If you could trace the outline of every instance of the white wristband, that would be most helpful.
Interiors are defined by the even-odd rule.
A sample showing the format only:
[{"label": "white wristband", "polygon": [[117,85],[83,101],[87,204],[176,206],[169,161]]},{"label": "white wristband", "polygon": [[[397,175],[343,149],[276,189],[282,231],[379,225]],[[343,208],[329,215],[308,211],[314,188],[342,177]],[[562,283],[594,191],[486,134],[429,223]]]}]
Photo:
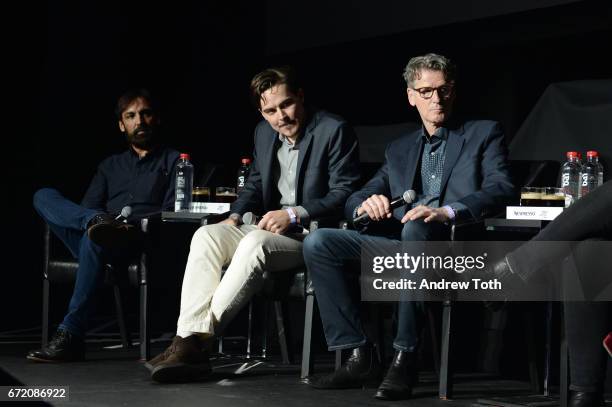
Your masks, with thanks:
[{"label": "white wristband", "polygon": [[292,224],[296,224],[297,222],[297,217],[293,209],[294,208],[286,208],[286,210],[289,215],[290,219],[290,223]]}]

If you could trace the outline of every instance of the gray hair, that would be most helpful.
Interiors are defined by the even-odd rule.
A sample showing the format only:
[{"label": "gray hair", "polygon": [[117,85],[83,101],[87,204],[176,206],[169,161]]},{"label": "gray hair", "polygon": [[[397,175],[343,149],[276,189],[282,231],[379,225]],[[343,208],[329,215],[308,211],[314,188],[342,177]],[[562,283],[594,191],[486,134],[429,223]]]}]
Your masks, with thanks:
[{"label": "gray hair", "polygon": [[455,78],[455,65],[447,57],[433,53],[428,53],[428,54],[411,58],[405,68],[403,75],[408,87],[413,87],[415,81],[421,77],[421,71],[423,70],[442,71],[447,82],[453,82]]}]

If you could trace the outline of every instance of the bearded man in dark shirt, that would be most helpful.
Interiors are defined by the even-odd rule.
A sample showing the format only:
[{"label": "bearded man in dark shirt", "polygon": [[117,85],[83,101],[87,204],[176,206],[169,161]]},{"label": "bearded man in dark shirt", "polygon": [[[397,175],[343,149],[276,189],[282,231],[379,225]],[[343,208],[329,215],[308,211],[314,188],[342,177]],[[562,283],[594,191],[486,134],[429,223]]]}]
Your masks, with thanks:
[{"label": "bearded man in dark shirt", "polygon": [[[116,111],[120,131],[126,136],[129,146],[125,152],[108,157],[99,166],[80,205],[68,200],[55,189],[44,188],[37,191],[33,198],[34,207],[53,232],[65,245],[79,262],[74,289],[66,315],[48,344],[41,349],[29,352],[26,358],[39,362],[64,362],[84,359],[85,348],[83,339],[93,304],[94,294],[103,281],[104,265],[125,258],[139,249],[140,236],[134,224],[143,218],[172,207],[174,196],[174,169],[179,155],[177,151],[161,146],[158,133],[159,122],[154,99],[146,89],[128,91],[119,98]],[[127,218],[124,222],[117,219]]]}]

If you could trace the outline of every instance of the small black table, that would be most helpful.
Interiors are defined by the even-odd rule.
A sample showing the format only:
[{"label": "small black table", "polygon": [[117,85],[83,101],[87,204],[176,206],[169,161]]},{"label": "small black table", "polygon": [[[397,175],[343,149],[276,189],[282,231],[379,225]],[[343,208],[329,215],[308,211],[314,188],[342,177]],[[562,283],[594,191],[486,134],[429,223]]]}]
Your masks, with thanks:
[{"label": "small black table", "polygon": [[163,222],[177,222],[184,223],[182,222],[204,224],[209,216],[214,215],[210,213],[198,212],[181,212],[167,211],[163,211],[161,217]]}]

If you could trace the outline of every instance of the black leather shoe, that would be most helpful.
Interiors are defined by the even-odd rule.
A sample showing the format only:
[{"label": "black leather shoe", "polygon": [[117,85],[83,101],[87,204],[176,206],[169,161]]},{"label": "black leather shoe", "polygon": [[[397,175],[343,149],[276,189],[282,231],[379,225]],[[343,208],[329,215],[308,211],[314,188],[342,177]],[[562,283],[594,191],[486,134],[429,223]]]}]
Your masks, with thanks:
[{"label": "black leather shoe", "polygon": [[87,233],[89,238],[95,243],[105,248],[128,248],[140,242],[140,234],[136,227],[133,225],[115,220],[111,215],[105,214],[97,214],[89,223]]},{"label": "black leather shoe", "polygon": [[604,406],[604,400],[602,392],[586,392],[574,391],[571,395],[569,403],[569,407],[597,407]]},{"label": "black leather shoe", "polygon": [[309,383],[312,387],[319,389],[337,389],[360,388],[368,386],[375,386],[379,383],[381,374],[381,365],[373,345],[367,344],[361,347],[353,349],[352,353],[345,363],[337,370],[331,374],[310,380]]},{"label": "black leather shoe", "polygon": [[38,350],[30,351],[27,356],[27,359],[38,362],[47,362],[51,363],[58,362],[64,362],[79,361],[84,359],[85,351],[85,345],[83,339],[65,330],[58,329],[46,346]]},{"label": "black leather shoe", "polygon": [[416,361],[416,356],[414,352],[396,351],[394,358],[388,370],[384,379],[378,388],[374,397],[381,400],[401,400],[410,398],[412,395],[412,390],[417,378]]}]

